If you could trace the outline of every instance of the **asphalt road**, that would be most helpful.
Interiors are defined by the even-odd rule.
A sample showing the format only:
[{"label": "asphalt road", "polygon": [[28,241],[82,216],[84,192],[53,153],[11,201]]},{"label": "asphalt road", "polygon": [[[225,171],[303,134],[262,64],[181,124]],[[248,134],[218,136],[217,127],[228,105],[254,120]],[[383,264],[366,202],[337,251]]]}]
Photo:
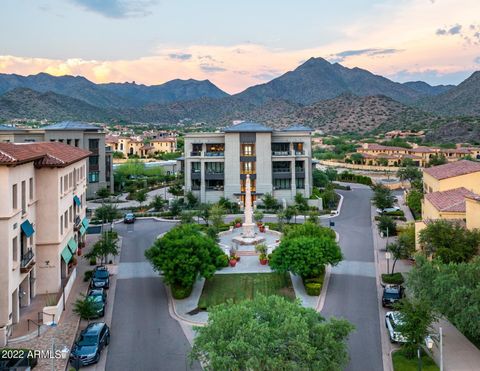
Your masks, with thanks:
[{"label": "asphalt road", "polygon": [[112,335],[107,357],[106,370],[119,371],[126,370],[164,370],[168,371],[201,369],[198,363],[191,368],[188,358],[188,354],[191,348],[178,322],[169,316],[168,303],[165,287],[160,277],[151,268],[149,263],[145,260],[144,251],[151,246],[156,237],[172,227],[174,223],[159,222],[152,220],[137,220],[133,225],[117,224],[115,228],[123,238],[111,328]]},{"label": "asphalt road", "polygon": [[[371,190],[357,188],[351,191],[345,191],[339,192],[345,197],[340,216],[330,219],[336,223],[334,228],[340,235],[340,243],[344,256],[344,261],[338,266],[333,268],[322,313],[326,317],[332,316],[345,318],[355,325],[356,329],[350,336],[348,344],[350,356],[350,362],[345,370],[352,371],[372,371],[383,370],[380,328],[375,275],[374,254],[370,214],[371,202],[370,204]],[[325,219],[322,223],[329,223]]]}]

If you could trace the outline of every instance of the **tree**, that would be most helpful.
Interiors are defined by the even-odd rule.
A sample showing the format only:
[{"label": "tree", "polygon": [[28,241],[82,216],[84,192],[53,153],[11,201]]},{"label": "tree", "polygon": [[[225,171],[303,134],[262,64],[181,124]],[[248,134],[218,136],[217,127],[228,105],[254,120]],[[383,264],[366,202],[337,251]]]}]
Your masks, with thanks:
[{"label": "tree", "polygon": [[384,158],[378,158],[377,161],[378,165],[381,166],[388,166],[389,162],[388,163],[388,159]]},{"label": "tree", "polygon": [[165,201],[160,195],[155,195],[150,205],[155,211],[159,211],[163,209],[166,203],[166,199]]},{"label": "tree", "polygon": [[337,265],[343,258],[340,248],[335,240],[335,236],[329,228],[321,227],[309,222],[307,222],[297,228],[287,229],[285,235],[280,244],[273,252],[270,261],[270,265],[273,270],[281,272],[291,272],[306,278],[310,278],[319,277],[324,271],[326,264]]},{"label": "tree", "polygon": [[423,251],[429,256],[435,257],[445,263],[457,263],[469,261],[474,255],[478,254],[480,243],[480,230],[475,229],[471,230],[466,229],[459,223],[452,221],[439,219],[428,223],[424,229],[420,231],[419,241]]},{"label": "tree", "polygon": [[94,214],[97,219],[106,222],[111,222],[115,219],[120,217],[120,214],[118,210],[115,206],[111,205],[105,205],[95,209],[95,214]]},{"label": "tree", "polygon": [[182,196],[184,192],[183,189],[182,185],[178,183],[176,183],[169,187],[168,192],[177,197],[180,196]]},{"label": "tree", "polygon": [[209,219],[218,234],[218,232],[223,224],[223,220],[225,217],[225,209],[219,204],[214,204],[210,209],[210,217]]},{"label": "tree", "polygon": [[280,206],[278,202],[273,196],[271,193],[267,193],[263,196],[262,201],[266,210],[277,210]]},{"label": "tree", "polygon": [[295,205],[298,211],[305,213],[309,210],[308,201],[301,193],[297,192],[294,198]]},{"label": "tree", "polygon": [[393,207],[393,204],[395,199],[390,189],[380,184],[379,185],[375,185],[373,188],[374,193],[373,198],[373,202],[378,209],[384,210],[384,209]]},{"label": "tree", "polygon": [[88,321],[92,319],[96,316],[97,312],[97,307],[94,301],[93,301],[88,298],[87,298],[85,294],[81,294],[82,297],[78,299],[74,302],[73,308],[73,312],[79,316],[80,318]]},{"label": "tree", "polygon": [[112,155],[113,158],[116,159],[124,159],[125,157],[124,153],[119,151],[114,151]]},{"label": "tree", "polygon": [[208,203],[201,203],[198,208],[196,215],[203,220],[206,225],[208,226],[209,224],[210,213],[212,205]]},{"label": "tree", "polygon": [[135,194],[135,199],[138,203],[139,202],[140,207],[142,207],[142,205],[147,199],[147,191],[143,189],[138,191]]},{"label": "tree", "polygon": [[397,239],[394,243],[387,245],[387,251],[391,252],[393,256],[393,262],[391,274],[394,275],[395,266],[398,259],[408,259],[414,254],[415,250],[415,225],[412,223],[401,231]]},{"label": "tree", "polygon": [[118,236],[116,232],[112,231],[109,231],[102,234],[101,238],[96,242],[90,251],[83,256],[87,259],[91,259],[92,258],[96,259],[100,258],[102,264],[106,264],[109,255],[116,256],[118,255]]},{"label": "tree", "polygon": [[448,162],[446,158],[443,154],[439,155],[435,154],[431,156],[427,166],[428,167],[436,166],[445,164]]},{"label": "tree", "polygon": [[313,186],[318,187],[325,187],[330,181],[330,180],[325,172],[317,169],[314,169],[312,173]]},{"label": "tree", "polygon": [[262,212],[258,210],[257,210],[253,213],[253,217],[256,222],[261,223],[263,218],[264,218],[264,216],[263,212]]},{"label": "tree", "polygon": [[139,160],[137,159],[129,159],[128,161],[123,164],[119,165],[117,169],[115,170],[115,174],[119,174],[124,176],[127,178],[137,178],[145,173],[145,164]]},{"label": "tree", "polygon": [[378,224],[379,231],[386,235],[391,236],[397,235],[396,234],[396,224],[393,218],[389,216],[385,215],[382,215],[379,217]]},{"label": "tree", "polygon": [[215,241],[204,233],[201,232],[198,225],[190,224],[183,224],[173,228],[162,237],[156,240],[152,247],[146,250],[145,255],[152,265],[155,270],[163,275],[164,282],[172,288],[172,293],[175,298],[183,298],[190,295],[193,285],[199,275],[206,278],[212,277],[217,268],[216,264],[218,256],[224,254]]},{"label": "tree", "polygon": [[194,195],[192,191],[190,191],[186,193],[185,198],[186,199],[188,208],[192,209],[196,207],[198,204],[198,200],[196,196]]},{"label": "tree", "polygon": [[207,370],[308,370],[331,371],[342,370],[348,362],[347,337],[354,327],[346,320],[331,318],[327,321],[317,312],[310,308],[304,308],[297,302],[290,302],[280,296],[258,297],[251,301],[245,301],[235,304],[231,302],[213,307],[209,312],[207,326],[195,328],[197,333],[190,357],[201,362]]},{"label": "tree", "polygon": [[96,194],[99,198],[104,199],[110,196],[110,192],[108,188],[104,187],[106,188],[100,188],[96,193]]},{"label": "tree", "polygon": [[416,189],[411,189],[408,193],[406,199],[407,200],[407,204],[411,210],[414,215],[416,219],[420,217],[422,212],[422,205],[423,193],[420,191]]},{"label": "tree", "polygon": [[330,181],[331,182],[332,182],[337,179],[338,173],[334,168],[327,168],[325,171],[325,173]]},{"label": "tree", "polygon": [[427,336],[433,333],[432,324],[439,318],[429,302],[417,299],[403,299],[396,305],[396,309],[400,312],[399,315],[401,321],[396,329],[405,337],[406,342],[403,346],[405,350],[405,356],[409,358],[414,358],[418,350],[420,350]]},{"label": "tree", "polygon": [[181,224],[190,224],[194,223],[194,219],[193,218],[195,214],[194,212],[185,210],[183,211],[182,211],[180,220]]},{"label": "tree", "polygon": [[288,205],[284,212],[285,213],[285,217],[287,220],[289,224],[292,218],[294,218],[294,223],[296,223],[296,219],[298,214],[298,210],[296,206],[294,205]]},{"label": "tree", "polygon": [[397,176],[402,180],[405,180],[411,182],[411,183],[415,181],[421,181],[423,177],[422,172],[417,168],[419,167],[409,166],[408,166],[400,168],[397,172]]},{"label": "tree", "polygon": [[443,315],[466,336],[474,343],[480,344],[480,321],[471,319],[476,319],[480,318],[480,301],[479,288],[480,266],[480,257],[475,257],[471,262],[454,264],[445,264],[437,260],[430,261],[421,255],[416,257],[416,264],[407,276],[407,288],[420,300],[432,303],[434,309]]},{"label": "tree", "polygon": [[362,164],[364,156],[360,153],[356,152],[354,154],[353,152],[350,156],[351,161],[355,164]]}]

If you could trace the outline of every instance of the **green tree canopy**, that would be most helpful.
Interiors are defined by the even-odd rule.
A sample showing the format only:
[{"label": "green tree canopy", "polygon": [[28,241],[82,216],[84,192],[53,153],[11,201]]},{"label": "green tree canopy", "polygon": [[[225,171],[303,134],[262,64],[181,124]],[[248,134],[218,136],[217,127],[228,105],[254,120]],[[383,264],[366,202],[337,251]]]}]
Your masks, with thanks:
[{"label": "green tree canopy", "polygon": [[171,285],[173,290],[177,288],[186,289],[191,288],[199,275],[206,278],[212,277],[216,270],[216,262],[217,256],[224,254],[215,241],[204,233],[201,232],[199,226],[192,224],[183,224],[173,228],[162,237],[156,240],[152,247],[145,251],[145,255],[152,265],[155,270],[162,273],[166,284]]},{"label": "green tree canopy", "polygon": [[394,272],[396,263],[398,259],[406,259],[412,257],[415,251],[415,226],[412,222],[400,231],[397,241],[387,245],[387,250],[391,252],[393,256],[393,262],[391,274],[395,273]]},{"label": "green tree canopy", "polygon": [[394,197],[390,189],[382,185],[375,185],[373,188],[374,193],[373,198],[373,202],[377,208],[381,209],[381,210],[392,207],[394,202]]},{"label": "green tree canopy", "polygon": [[469,261],[474,255],[478,254],[480,246],[480,230],[469,230],[465,228],[459,223],[446,220],[436,220],[428,223],[424,229],[420,231],[419,241],[423,251],[429,256],[435,257],[446,263],[452,262],[456,263]]},{"label": "green tree canopy", "polygon": [[420,217],[422,212],[422,205],[423,193],[420,191],[416,189],[412,189],[408,192],[407,196],[406,201],[407,199],[407,204],[413,213],[416,219]]},{"label": "green tree canopy", "polygon": [[81,298],[77,299],[74,303],[73,308],[73,312],[79,316],[80,318],[88,321],[95,317],[97,313],[97,307],[94,301],[88,299],[85,294],[81,294]]},{"label": "green tree canopy", "polygon": [[277,210],[280,206],[277,200],[273,197],[271,193],[267,193],[263,196],[262,201],[265,207],[265,209],[270,210]]},{"label": "green tree canopy", "polygon": [[94,214],[97,219],[101,221],[111,222],[115,219],[120,217],[120,213],[116,207],[112,205],[105,205],[95,209],[95,214]]},{"label": "green tree canopy", "polygon": [[443,154],[437,155],[438,154],[434,154],[430,159],[427,165],[427,167],[442,165],[447,163],[448,162],[446,158]]},{"label": "green tree canopy", "polygon": [[106,198],[110,196],[110,190],[108,188],[104,187],[105,188],[100,188],[96,193],[97,196],[102,199]]},{"label": "green tree canopy", "polygon": [[92,248],[88,253],[84,255],[84,258],[89,259],[93,258],[96,259],[100,258],[102,263],[106,264],[109,255],[116,256],[118,255],[118,234],[114,231],[109,231],[102,234],[101,238],[96,242]]},{"label": "green tree canopy", "polygon": [[397,172],[397,176],[402,180],[405,180],[410,182],[417,181],[421,181],[423,177],[421,170],[420,171],[418,167],[410,166],[400,168]]},{"label": "green tree canopy", "polygon": [[346,341],[353,327],[348,321],[332,318],[326,320],[317,312],[312,309],[303,307],[297,302],[290,302],[279,296],[260,296],[251,301],[246,301],[236,304],[229,303],[216,306],[209,311],[207,326],[196,328],[197,333],[190,358],[201,361],[206,370],[308,370],[329,371],[342,370],[348,362],[348,355]]}]

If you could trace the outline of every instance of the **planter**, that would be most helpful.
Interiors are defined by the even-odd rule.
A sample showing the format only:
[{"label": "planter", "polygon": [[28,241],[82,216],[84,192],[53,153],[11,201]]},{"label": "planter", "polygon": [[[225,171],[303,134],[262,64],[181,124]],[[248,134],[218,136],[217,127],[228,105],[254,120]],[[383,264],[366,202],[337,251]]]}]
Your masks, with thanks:
[{"label": "planter", "polygon": [[240,261],[240,256],[235,256],[235,259],[237,262]]},{"label": "planter", "polygon": [[262,226],[262,222],[257,222],[257,226],[260,228]]},{"label": "planter", "polygon": [[261,265],[267,265],[268,261],[268,259],[261,259],[259,260]]},{"label": "planter", "polygon": [[240,228],[241,227],[241,223],[236,223],[235,226],[235,228]]},{"label": "planter", "polygon": [[235,259],[230,259],[229,262],[230,267],[235,267],[237,263],[237,260]]},{"label": "planter", "polygon": [[261,233],[265,233],[265,226],[261,225],[260,227],[259,225],[259,230]]},{"label": "planter", "polygon": [[77,255],[80,256],[82,255],[82,252],[80,248],[78,248],[77,251]]}]

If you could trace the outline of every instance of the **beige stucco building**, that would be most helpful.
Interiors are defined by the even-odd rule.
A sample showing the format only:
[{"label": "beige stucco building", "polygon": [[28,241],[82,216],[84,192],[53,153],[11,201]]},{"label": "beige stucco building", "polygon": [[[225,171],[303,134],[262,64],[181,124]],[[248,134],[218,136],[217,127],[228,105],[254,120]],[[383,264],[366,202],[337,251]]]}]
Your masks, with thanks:
[{"label": "beige stucco building", "polygon": [[75,269],[73,256],[77,253],[77,249],[83,245],[88,221],[85,217],[87,182],[86,175],[87,163],[90,152],[61,143],[39,142],[18,144],[10,143],[0,143],[0,327],[0,346],[4,346],[11,332],[12,326],[19,322],[22,308],[29,306],[37,294],[58,293]]},{"label": "beige stucco building", "polygon": [[415,226],[417,239],[417,247],[419,247],[418,238],[420,231],[425,228],[429,221],[441,219],[448,220],[455,220],[465,224],[468,229],[480,228],[480,162],[476,162],[464,160],[458,161],[434,167],[427,168],[423,170],[423,178],[424,198],[422,202],[422,220],[416,222]]},{"label": "beige stucco building", "polygon": [[193,133],[185,135],[184,171],[186,191],[191,191],[198,197],[201,202],[216,202],[223,196],[233,201],[244,202],[246,174],[250,174],[253,200],[261,198],[264,194],[269,193],[281,202],[292,203],[297,192],[308,198],[312,190],[312,168],[311,129],[296,125],[278,132],[259,123],[244,122],[225,128],[223,132],[209,133]]},{"label": "beige stucco building", "polygon": [[106,144],[110,146],[112,150],[123,153],[125,157],[133,155],[144,157],[150,156],[161,153],[168,153],[175,152],[177,149],[176,144],[178,140],[174,137],[165,137],[161,136],[156,138],[146,138],[145,141],[138,137],[128,137],[109,135],[106,139]]},{"label": "beige stucco building", "polygon": [[31,142],[58,142],[67,144],[71,146],[84,149],[91,152],[87,162],[87,180],[88,184],[87,195],[88,198],[94,198],[97,191],[102,188],[107,188],[113,193],[113,184],[112,155],[110,149],[106,147],[105,138],[105,133],[101,127],[81,122],[76,122],[66,121],[35,129],[25,128],[20,128],[0,125],[0,142],[30,143]]}]

